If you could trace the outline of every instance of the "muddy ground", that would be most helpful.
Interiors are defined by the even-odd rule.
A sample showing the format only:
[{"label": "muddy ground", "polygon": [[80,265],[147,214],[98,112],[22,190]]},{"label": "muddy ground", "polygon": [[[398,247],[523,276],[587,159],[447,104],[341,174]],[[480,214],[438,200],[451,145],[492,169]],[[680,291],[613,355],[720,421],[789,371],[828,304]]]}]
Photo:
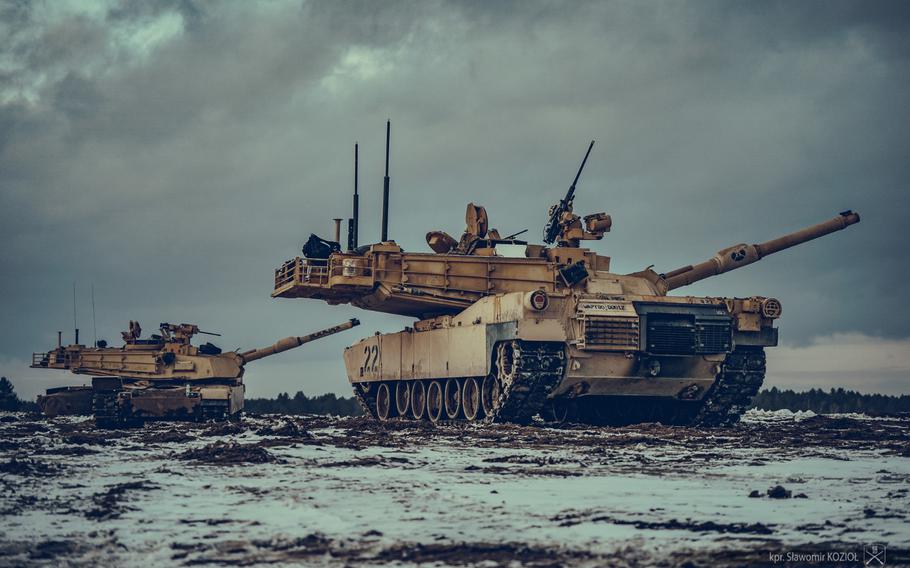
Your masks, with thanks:
[{"label": "muddy ground", "polygon": [[126,431],[101,431],[85,418],[46,419],[24,414],[0,414],[0,565],[253,565],[257,564],[527,566],[741,566],[776,565],[862,566],[873,544],[886,546],[886,566],[906,564],[910,537],[910,418],[874,419],[862,416],[751,412],[737,428],[718,430],[675,428],[652,424],[621,428],[380,424],[361,418],[265,416],[221,424],[154,424]]}]

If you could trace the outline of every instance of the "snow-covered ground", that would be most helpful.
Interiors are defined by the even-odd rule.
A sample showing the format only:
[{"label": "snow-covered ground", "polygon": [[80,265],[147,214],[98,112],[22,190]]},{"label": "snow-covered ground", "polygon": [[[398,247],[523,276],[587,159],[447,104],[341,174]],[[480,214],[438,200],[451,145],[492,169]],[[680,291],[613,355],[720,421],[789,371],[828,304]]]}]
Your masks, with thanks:
[{"label": "snow-covered ground", "polygon": [[[887,545],[888,566],[899,563],[910,543],[910,420],[752,411],[736,429],[704,430],[646,425],[621,428],[378,424],[362,419],[266,417],[245,419],[241,425],[156,424],[123,432],[96,431],[84,418],[39,419],[24,415],[0,414],[0,564],[60,564],[159,565],[216,563],[505,565],[513,561],[528,565],[773,564],[773,555],[847,553],[816,565],[863,565],[863,545]],[[791,498],[769,498],[767,490],[781,484]]]}]

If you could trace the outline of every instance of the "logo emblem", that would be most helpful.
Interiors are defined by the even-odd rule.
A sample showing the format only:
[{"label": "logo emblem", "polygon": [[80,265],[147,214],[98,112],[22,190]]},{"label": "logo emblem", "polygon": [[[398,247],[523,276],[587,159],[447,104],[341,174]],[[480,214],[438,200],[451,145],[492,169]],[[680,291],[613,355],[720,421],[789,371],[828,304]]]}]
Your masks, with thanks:
[{"label": "logo emblem", "polygon": [[529,299],[529,303],[534,310],[539,311],[545,310],[549,304],[549,299],[545,291],[541,290],[537,290],[532,292]]},{"label": "logo emblem", "polygon": [[864,566],[884,566],[886,561],[886,546],[879,544],[872,544],[868,545],[864,545],[863,551],[864,553]]}]

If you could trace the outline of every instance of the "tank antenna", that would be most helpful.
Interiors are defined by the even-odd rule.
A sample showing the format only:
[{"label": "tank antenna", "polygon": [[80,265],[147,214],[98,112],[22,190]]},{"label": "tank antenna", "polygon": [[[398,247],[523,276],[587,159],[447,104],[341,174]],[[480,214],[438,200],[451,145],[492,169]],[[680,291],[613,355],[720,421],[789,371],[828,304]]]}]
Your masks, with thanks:
[{"label": "tank antenna", "polygon": [[76,311],[76,282],[74,279],[73,286],[73,309],[74,331],[74,343],[77,344],[79,343],[79,330],[77,326]]},{"label": "tank antenna", "polygon": [[385,242],[388,241],[388,216],[389,194],[389,185],[390,181],[389,174],[389,155],[390,133],[390,120],[387,120],[386,142],[385,163],[385,171],[383,191],[382,216],[381,238],[381,242]]},{"label": "tank antenna", "polygon": [[359,161],[359,144],[355,142],[354,184],[353,206],[352,217],[352,230],[349,231],[349,250],[353,250],[357,248],[358,244],[359,220],[359,202],[358,183]]},{"label": "tank antenna", "polygon": [[97,346],[97,335],[96,316],[95,307],[94,286],[92,281],[91,288],[92,315],[93,325],[93,333],[94,345]]}]

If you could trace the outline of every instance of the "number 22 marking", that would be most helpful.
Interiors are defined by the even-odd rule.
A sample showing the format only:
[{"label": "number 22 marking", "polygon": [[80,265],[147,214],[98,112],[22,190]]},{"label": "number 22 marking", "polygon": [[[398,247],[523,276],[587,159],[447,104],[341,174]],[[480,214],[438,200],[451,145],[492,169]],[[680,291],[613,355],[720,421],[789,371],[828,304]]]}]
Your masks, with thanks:
[{"label": "number 22 marking", "polygon": [[378,360],[379,349],[378,345],[374,345],[370,346],[366,346],[364,349],[364,353],[365,357],[363,366],[366,371],[376,371],[375,367]]}]

